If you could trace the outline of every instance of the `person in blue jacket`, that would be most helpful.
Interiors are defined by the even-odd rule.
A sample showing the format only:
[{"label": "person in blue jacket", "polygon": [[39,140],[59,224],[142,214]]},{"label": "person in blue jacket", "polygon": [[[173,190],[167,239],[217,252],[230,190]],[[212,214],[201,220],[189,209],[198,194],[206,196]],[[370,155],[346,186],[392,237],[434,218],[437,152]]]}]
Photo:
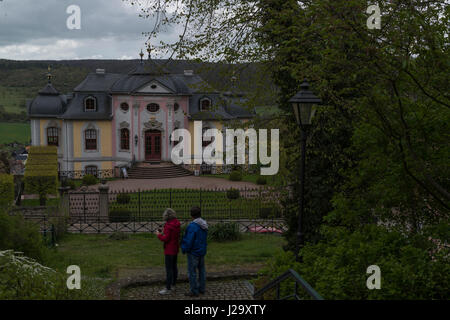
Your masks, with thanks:
[{"label": "person in blue jacket", "polygon": [[[182,253],[187,255],[189,283],[190,285],[190,291],[185,294],[186,296],[195,297],[205,293],[206,279],[204,258],[207,251],[207,239],[208,225],[206,221],[201,218],[201,210],[198,206],[191,209],[191,216],[193,220],[188,226],[183,237],[181,245]],[[198,282],[197,279],[197,270],[198,272]]]}]

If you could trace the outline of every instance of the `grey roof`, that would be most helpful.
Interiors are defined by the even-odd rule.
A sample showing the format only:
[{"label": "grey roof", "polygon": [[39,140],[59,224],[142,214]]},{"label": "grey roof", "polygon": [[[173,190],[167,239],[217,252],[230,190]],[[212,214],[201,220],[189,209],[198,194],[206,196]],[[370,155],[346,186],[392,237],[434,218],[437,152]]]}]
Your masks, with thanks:
[{"label": "grey roof", "polygon": [[56,117],[64,112],[67,105],[67,99],[65,95],[60,95],[58,91],[55,89],[51,83],[49,83],[39,92],[37,97],[27,102],[27,107],[28,113],[30,117]]},{"label": "grey roof", "polygon": [[[111,99],[111,94],[121,94],[132,95],[149,83],[155,81],[168,89],[172,94],[177,95],[189,96],[189,111],[191,119],[214,120],[227,120],[237,118],[246,118],[254,116],[254,111],[247,110],[241,105],[245,100],[242,96],[222,95],[215,90],[198,75],[174,74],[169,74],[164,67],[152,61],[147,61],[146,63],[140,62],[136,68],[126,75],[110,73],[90,73],[74,90],[74,95],[60,95],[50,82],[45,88],[41,90],[36,98],[30,102],[28,108],[30,117],[54,117],[75,120],[112,120]],[[97,112],[85,112],[84,107],[84,99],[90,96],[94,97],[97,101]],[[200,100],[205,97],[212,99],[212,110],[207,112],[200,112]]]},{"label": "grey roof", "polygon": [[[59,117],[63,119],[78,120],[112,120],[111,99],[109,94],[102,92],[98,92],[96,93],[76,93],[74,97],[67,108],[66,112]],[[84,109],[84,100],[89,97],[94,97],[97,102],[97,111],[86,112]]]},{"label": "grey roof", "polygon": [[104,92],[109,91],[112,85],[124,75],[119,74],[107,73],[103,74],[91,73],[73,90],[76,92]]}]

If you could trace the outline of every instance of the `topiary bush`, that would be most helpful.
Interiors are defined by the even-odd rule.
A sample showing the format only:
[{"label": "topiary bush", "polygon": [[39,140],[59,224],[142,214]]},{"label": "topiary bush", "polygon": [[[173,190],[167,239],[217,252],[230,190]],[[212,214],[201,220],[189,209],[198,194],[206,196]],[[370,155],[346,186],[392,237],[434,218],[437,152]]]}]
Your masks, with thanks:
[{"label": "topiary bush", "polygon": [[131,221],[132,215],[131,211],[127,210],[129,209],[121,208],[116,208],[109,211],[109,218],[110,222],[127,222]]},{"label": "topiary bush", "polygon": [[265,185],[267,184],[267,180],[266,178],[262,176],[258,176],[257,181],[256,181],[258,185]]},{"label": "topiary bush", "polygon": [[229,177],[229,180],[232,181],[242,181],[242,174],[241,172],[234,170],[236,171],[232,171]]},{"label": "topiary bush", "polygon": [[116,202],[119,204],[129,204],[131,200],[131,196],[130,195],[125,193],[122,193],[117,195]]},{"label": "topiary bush", "polygon": [[93,175],[88,174],[83,177],[82,180],[83,185],[88,186],[89,186],[93,185],[98,184],[98,179]]},{"label": "topiary bush", "polygon": [[239,230],[239,225],[236,223],[216,223],[218,224],[211,225],[208,230],[208,240],[217,242],[234,241],[241,239],[241,234]]},{"label": "topiary bush", "polygon": [[236,189],[232,189],[234,188],[227,190],[227,198],[230,200],[235,200],[240,198],[240,191]]}]

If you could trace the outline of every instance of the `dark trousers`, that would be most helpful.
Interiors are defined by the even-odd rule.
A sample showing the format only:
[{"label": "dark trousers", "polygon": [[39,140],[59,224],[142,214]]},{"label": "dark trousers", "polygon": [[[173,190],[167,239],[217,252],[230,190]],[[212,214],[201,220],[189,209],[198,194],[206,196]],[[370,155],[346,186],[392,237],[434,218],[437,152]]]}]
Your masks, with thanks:
[{"label": "dark trousers", "polygon": [[[190,289],[192,293],[197,295],[205,292],[206,279],[205,268],[204,256],[197,257],[191,254],[187,254],[188,266],[188,274],[190,286]],[[198,279],[197,276],[197,270],[198,272]]]},{"label": "dark trousers", "polygon": [[171,287],[175,285],[177,280],[178,275],[177,260],[177,255],[165,255],[165,259],[166,277],[166,288],[170,291]]}]

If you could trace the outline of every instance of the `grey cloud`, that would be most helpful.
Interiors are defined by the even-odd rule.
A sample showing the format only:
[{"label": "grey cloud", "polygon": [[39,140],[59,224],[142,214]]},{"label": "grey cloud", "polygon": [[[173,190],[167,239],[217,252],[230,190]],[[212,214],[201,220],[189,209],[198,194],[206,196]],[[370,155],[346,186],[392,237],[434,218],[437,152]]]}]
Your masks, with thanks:
[{"label": "grey cloud", "polygon": [[[72,58],[89,58],[100,55],[105,58],[120,58],[125,56],[136,57],[138,48],[142,48],[146,39],[142,32],[151,30],[152,25],[151,20],[138,17],[139,12],[137,7],[132,7],[120,0],[2,0],[0,4],[0,58],[17,59],[35,59],[36,54],[45,56],[48,48],[64,44],[61,40],[71,40],[76,41],[69,54],[62,52],[59,59]],[[66,22],[69,15],[65,11],[69,5],[78,5],[81,9],[81,30],[69,30],[66,26]],[[175,40],[177,36],[174,31],[170,29],[160,36],[165,40]],[[17,57],[9,56],[18,46]],[[54,52],[52,58],[57,58]],[[33,56],[28,57],[28,53]]]}]

